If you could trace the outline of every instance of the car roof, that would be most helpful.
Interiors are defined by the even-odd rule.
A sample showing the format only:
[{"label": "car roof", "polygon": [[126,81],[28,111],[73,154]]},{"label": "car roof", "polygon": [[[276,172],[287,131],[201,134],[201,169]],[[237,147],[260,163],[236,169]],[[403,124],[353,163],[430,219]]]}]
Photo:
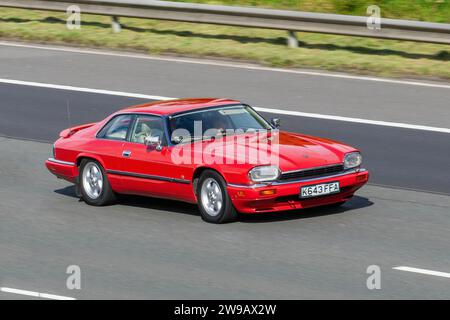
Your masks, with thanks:
[{"label": "car roof", "polygon": [[241,102],[236,100],[220,98],[190,98],[186,99],[179,99],[160,101],[152,102],[134,106],[129,107],[122,110],[118,113],[143,113],[163,115],[169,115],[200,109],[212,107],[236,104],[241,104]]}]

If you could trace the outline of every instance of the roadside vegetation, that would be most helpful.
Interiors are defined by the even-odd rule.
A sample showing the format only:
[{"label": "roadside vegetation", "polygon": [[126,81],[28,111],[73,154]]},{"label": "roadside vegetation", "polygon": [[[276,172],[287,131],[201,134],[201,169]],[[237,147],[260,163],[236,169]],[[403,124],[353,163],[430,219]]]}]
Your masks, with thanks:
[{"label": "roadside vegetation", "polygon": [[331,13],[366,16],[366,10],[369,5],[377,5],[381,8],[382,16],[387,18],[417,20],[435,22],[450,23],[450,0],[171,0],[181,2],[192,2],[212,4],[219,4],[241,6],[253,6],[278,9]]},{"label": "roadside vegetation", "polygon": [[[393,77],[412,78],[450,79],[450,46],[421,43],[307,33],[298,33],[301,47],[294,49],[286,47],[286,32],[282,31],[174,22],[154,20],[120,18],[123,28],[121,33],[112,33],[110,17],[83,14],[81,30],[67,30],[65,21],[66,15],[62,13],[0,8],[0,37],[6,39],[71,45],[137,51],[155,55],[180,55],[184,56],[229,59],[258,63],[266,66],[296,68],[319,69]],[[332,11],[336,9],[336,1],[332,0],[304,1],[301,10]],[[265,0],[245,0],[238,3],[271,5],[277,1]],[[291,5],[298,1],[283,0],[276,3],[278,7],[292,9]],[[239,1],[225,0],[221,3],[237,4]],[[358,5],[351,11],[359,14]],[[410,1],[414,2],[428,2],[433,4],[437,1]],[[447,0],[444,4],[444,9],[448,10]],[[368,2],[355,0],[355,4]]]}]

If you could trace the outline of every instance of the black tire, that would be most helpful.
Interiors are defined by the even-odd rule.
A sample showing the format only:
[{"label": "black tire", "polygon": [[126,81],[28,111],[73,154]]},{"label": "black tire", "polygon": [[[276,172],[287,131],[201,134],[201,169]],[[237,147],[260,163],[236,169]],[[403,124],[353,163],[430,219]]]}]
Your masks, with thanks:
[{"label": "black tire", "polygon": [[81,199],[82,197],[81,189],[79,180],[79,176],[75,184],[75,193],[76,197]]},{"label": "black tire", "polygon": [[[97,161],[90,159],[83,159],[80,164],[79,168],[79,172],[78,185],[81,195],[82,199],[88,204],[94,206],[103,206],[111,204],[115,202],[116,196],[114,192],[111,187],[104,169]],[[86,183],[83,178],[83,173],[86,167],[86,166],[94,164],[100,171],[103,180],[101,191],[96,198],[90,196],[86,189]]]},{"label": "black tire", "polygon": [[[216,172],[212,170],[205,170],[201,175],[198,182],[196,191],[197,197],[197,201],[200,213],[203,220],[210,223],[220,224],[234,221],[237,219],[238,215],[226,190],[226,183],[222,176]],[[201,192],[203,185],[208,181],[212,181],[209,179],[212,179],[219,185],[222,196],[222,204],[221,208],[216,215],[212,215],[208,213],[202,200]]]}]

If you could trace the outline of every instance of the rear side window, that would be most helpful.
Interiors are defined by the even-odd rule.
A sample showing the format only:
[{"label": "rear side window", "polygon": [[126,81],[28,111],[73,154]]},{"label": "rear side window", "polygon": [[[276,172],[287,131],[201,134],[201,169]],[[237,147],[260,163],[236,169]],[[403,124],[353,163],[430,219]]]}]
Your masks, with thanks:
[{"label": "rear side window", "polygon": [[133,119],[133,115],[120,115],[115,117],[106,124],[97,135],[98,138],[117,140],[126,140],[128,132],[132,123]]}]

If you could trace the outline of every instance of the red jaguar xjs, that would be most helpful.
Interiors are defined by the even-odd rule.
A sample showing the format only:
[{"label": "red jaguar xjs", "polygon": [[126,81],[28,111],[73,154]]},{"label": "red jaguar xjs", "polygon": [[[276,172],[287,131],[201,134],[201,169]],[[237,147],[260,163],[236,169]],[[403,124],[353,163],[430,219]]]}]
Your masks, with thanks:
[{"label": "red jaguar xjs", "polygon": [[124,109],[111,115],[102,121],[70,128],[62,131],[53,148],[53,156],[46,161],[47,168],[56,176],[75,184],[77,193],[87,204],[101,206],[113,203],[117,194],[134,194],[197,203],[202,217],[206,222],[223,223],[236,219],[238,213],[251,214],[299,209],[327,205],[341,205],[351,198],[355,192],[368,181],[369,172],[361,167],[362,159],[360,152],[354,148],[335,141],[278,130],[280,119],[273,119],[269,123],[251,107],[238,101],[225,99],[199,98],[149,103]]}]

